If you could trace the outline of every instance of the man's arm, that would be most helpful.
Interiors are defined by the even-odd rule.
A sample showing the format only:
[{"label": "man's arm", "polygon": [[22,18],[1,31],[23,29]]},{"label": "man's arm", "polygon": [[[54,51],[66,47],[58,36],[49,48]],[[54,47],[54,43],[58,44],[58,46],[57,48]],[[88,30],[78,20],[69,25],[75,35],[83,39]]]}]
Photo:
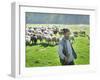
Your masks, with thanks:
[{"label": "man's arm", "polygon": [[60,43],[58,46],[58,53],[60,57],[60,58],[64,60],[65,59],[65,55],[63,53],[63,47]]}]

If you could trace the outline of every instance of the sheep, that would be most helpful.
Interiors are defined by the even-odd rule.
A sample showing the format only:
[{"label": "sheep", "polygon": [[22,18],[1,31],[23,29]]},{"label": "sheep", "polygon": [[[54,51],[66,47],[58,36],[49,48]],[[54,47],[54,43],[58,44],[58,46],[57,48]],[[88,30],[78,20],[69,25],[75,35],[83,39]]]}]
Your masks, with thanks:
[{"label": "sheep", "polygon": [[37,36],[35,34],[31,36],[32,45],[33,43],[36,44],[37,44]]},{"label": "sheep", "polygon": [[73,36],[78,37],[78,32],[76,31],[72,33],[75,35]]},{"label": "sheep", "polygon": [[59,31],[59,29],[57,28],[55,29],[53,29],[53,33],[56,35]]},{"label": "sheep", "polygon": [[48,41],[48,44],[50,44],[52,40],[52,37],[50,35],[45,35],[47,36],[44,36],[47,43]]},{"label": "sheep", "polygon": [[43,35],[41,34],[37,34],[37,39],[40,40],[41,43],[43,40]]},{"label": "sheep", "polygon": [[74,40],[75,42],[74,35],[75,34],[71,34],[69,37],[70,42],[73,44]]},{"label": "sheep", "polygon": [[80,36],[85,37],[86,36],[86,32],[85,31],[81,31],[79,32]]},{"label": "sheep", "polygon": [[28,35],[25,36],[26,42],[26,46],[30,44],[31,39],[32,38]]},{"label": "sheep", "polygon": [[52,36],[52,40],[53,44],[56,44],[54,45],[58,44],[59,40],[59,37],[55,36]]}]

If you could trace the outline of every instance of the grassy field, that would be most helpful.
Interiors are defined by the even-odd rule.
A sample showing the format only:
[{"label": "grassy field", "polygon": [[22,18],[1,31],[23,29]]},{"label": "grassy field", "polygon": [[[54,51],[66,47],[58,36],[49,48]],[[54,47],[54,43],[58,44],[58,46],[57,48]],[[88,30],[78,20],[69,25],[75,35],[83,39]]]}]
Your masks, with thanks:
[{"label": "grassy field", "polygon": [[33,47],[27,46],[26,51],[26,65],[27,67],[38,66],[55,66],[60,65],[59,58],[57,52],[57,46],[46,46],[46,47],[39,45],[35,45],[37,46],[31,46]]},{"label": "grassy field", "polygon": [[[48,45],[44,45],[40,44],[42,45],[27,46],[26,49],[26,67],[31,67],[35,66],[33,67],[42,66],[57,66],[61,65],[59,59],[59,57],[57,51],[57,46],[58,48],[57,44],[56,46],[51,45],[47,46]],[[87,37],[76,37],[75,40],[74,44],[73,42],[73,47],[74,47],[76,54],[77,52],[78,57],[75,61],[75,64],[79,65],[84,64],[89,64],[89,41]]]},{"label": "grassy field", "polygon": [[75,43],[73,45],[74,49],[78,56],[78,57],[75,61],[75,62],[77,65],[82,64],[89,64],[89,58],[90,60],[89,55],[89,50],[90,48],[89,43],[90,45],[88,38],[86,37],[77,37]]},{"label": "grassy field", "polygon": [[[30,46],[26,46],[26,67],[38,67],[42,66],[40,67],[45,66],[58,66],[62,65],[60,63],[58,54],[57,49],[58,45],[54,46],[55,45],[48,45],[50,46],[42,44],[36,44],[38,45]],[[85,37],[82,37],[78,36],[80,37],[75,37],[75,40],[73,44],[74,49],[77,54],[78,58],[75,60],[75,64],[78,65],[82,65],[89,64],[90,57],[88,56],[90,55],[89,52],[90,44],[88,39],[85,35]],[[77,27],[76,25],[76,27],[72,25],[72,26],[67,27],[72,31],[85,30],[88,35],[89,33],[89,27],[85,26],[87,27],[84,27],[80,28],[82,27]]]}]

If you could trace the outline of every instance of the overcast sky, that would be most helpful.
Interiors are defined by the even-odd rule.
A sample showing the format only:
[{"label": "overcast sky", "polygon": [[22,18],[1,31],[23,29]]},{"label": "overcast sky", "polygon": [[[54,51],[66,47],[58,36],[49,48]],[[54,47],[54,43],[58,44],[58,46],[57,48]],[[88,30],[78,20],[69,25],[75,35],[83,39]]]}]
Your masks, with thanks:
[{"label": "overcast sky", "polygon": [[48,13],[40,13],[26,12],[26,24],[89,24],[89,15],[83,15],[69,14],[62,14]]}]

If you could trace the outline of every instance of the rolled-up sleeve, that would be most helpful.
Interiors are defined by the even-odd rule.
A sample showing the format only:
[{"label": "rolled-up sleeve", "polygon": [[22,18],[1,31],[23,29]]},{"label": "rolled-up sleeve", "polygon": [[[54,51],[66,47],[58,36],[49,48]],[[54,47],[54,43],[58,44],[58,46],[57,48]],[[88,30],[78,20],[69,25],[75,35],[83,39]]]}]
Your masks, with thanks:
[{"label": "rolled-up sleeve", "polygon": [[65,56],[62,51],[63,51],[63,47],[60,43],[58,46],[58,53],[60,57],[60,58],[64,60]]}]

